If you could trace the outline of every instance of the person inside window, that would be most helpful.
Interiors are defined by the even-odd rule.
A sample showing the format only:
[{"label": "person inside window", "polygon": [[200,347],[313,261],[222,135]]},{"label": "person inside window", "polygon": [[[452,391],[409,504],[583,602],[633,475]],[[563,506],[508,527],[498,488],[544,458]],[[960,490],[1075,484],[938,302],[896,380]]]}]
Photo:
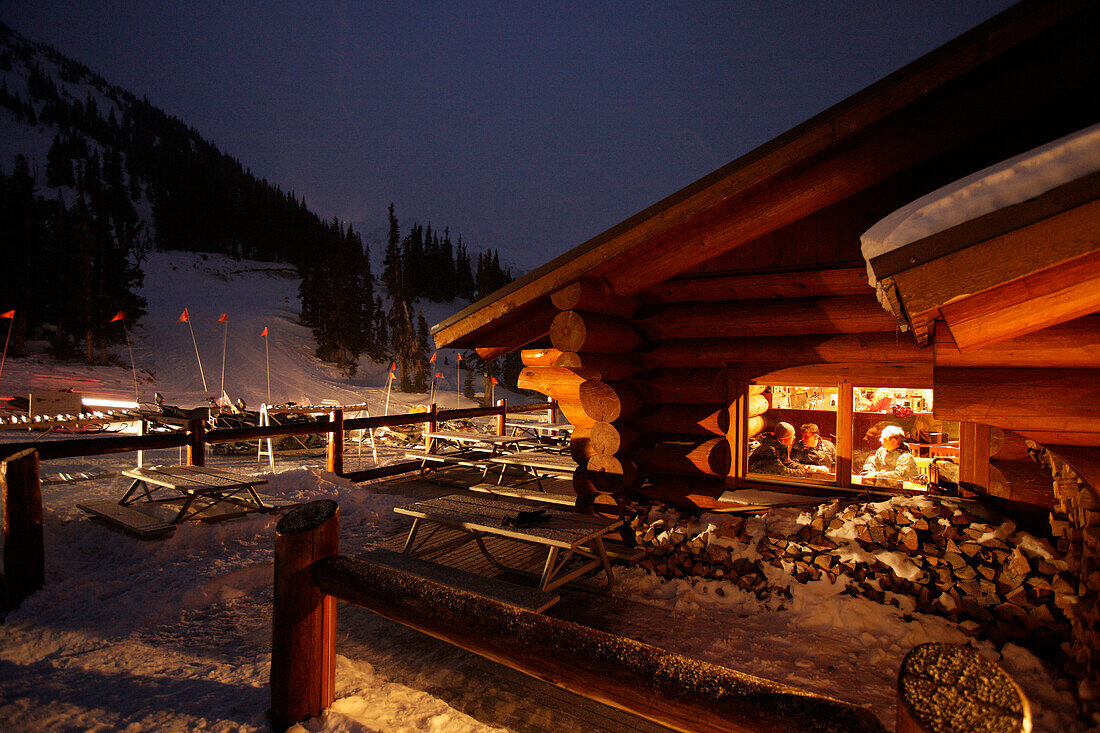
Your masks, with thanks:
[{"label": "person inside window", "polygon": [[868,411],[873,412],[889,412],[894,402],[894,394],[892,389],[881,387],[874,391],[870,399]]},{"label": "person inside window", "polygon": [[913,455],[903,440],[905,435],[904,430],[898,426],[890,425],[882,429],[880,437],[881,446],[873,455],[869,456],[859,475],[873,479],[874,485],[900,487],[903,481],[916,479],[920,473]]},{"label": "person inside window", "polygon": [[791,448],[791,457],[793,461],[813,467],[817,467],[822,472],[833,472],[836,462],[836,449],[834,444],[828,440],[821,437],[818,425],[813,423],[802,424],[799,430],[800,438],[794,442]]},{"label": "person inside window", "polygon": [[809,467],[795,462],[791,459],[790,450],[794,440],[795,431],[791,423],[779,422],[773,430],[760,436],[760,444],[748,457],[748,472],[788,476],[805,476],[809,471]]}]

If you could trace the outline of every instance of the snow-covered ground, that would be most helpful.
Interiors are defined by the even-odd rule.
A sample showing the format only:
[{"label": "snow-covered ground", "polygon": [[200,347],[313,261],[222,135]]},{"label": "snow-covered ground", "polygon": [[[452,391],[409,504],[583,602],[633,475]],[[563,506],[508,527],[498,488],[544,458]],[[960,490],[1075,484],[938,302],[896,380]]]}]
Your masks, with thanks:
[{"label": "snow-covered ground", "polygon": [[[140,541],[87,519],[75,503],[119,497],[126,485],[117,477],[73,483],[47,483],[44,487],[47,584],[0,624],[0,717],[5,730],[268,731],[272,548],[275,517],[254,515],[217,524],[183,524],[167,539]],[[868,706],[892,728],[895,675],[905,653],[914,645],[930,640],[966,641],[966,635],[945,620],[842,595],[826,581],[791,586],[792,599],[765,603],[725,582],[690,580],[663,581],[634,568],[622,570],[611,596],[592,600],[594,612],[618,633],[688,655]],[[184,307],[189,308],[209,387],[220,383],[223,311],[230,317],[226,391],[255,405],[267,398],[262,329],[271,328],[272,399],[366,401],[374,414],[383,410],[386,365],[365,365],[350,382],[313,357],[309,331],[296,324],[296,280],[265,265],[183,255],[156,254],[147,268],[148,317],[132,335],[143,400],[159,389],[170,403],[196,406],[204,394],[187,325],[175,321]],[[319,718],[300,726],[305,731],[447,731],[529,730],[524,721],[538,721],[564,733],[580,733],[587,728],[497,684],[492,665],[356,608],[341,607],[338,624],[337,701]],[[357,486],[318,469],[319,458],[280,456],[277,475],[267,475],[266,493],[302,500],[333,498],[341,505],[341,548],[350,554],[399,531],[392,507],[407,500],[382,483]],[[129,367],[87,368],[32,356],[7,362],[0,380],[0,392],[11,394],[64,386],[123,397],[134,392]],[[1011,646],[1000,652],[983,642],[978,649],[1007,668],[1031,698],[1040,731],[1079,731],[1071,684],[1051,674],[1032,654]],[[75,472],[107,473],[132,465],[132,455],[45,462],[44,478]],[[211,457],[211,464],[259,474],[253,456]],[[426,401],[426,395],[394,395],[390,412]],[[164,451],[149,460],[169,462],[179,459],[175,451]],[[28,434],[5,431],[0,440],[27,440]],[[380,462],[395,460],[398,450],[380,449]],[[427,317],[435,323],[448,313],[446,306]],[[367,459],[348,453],[348,468]]]}]

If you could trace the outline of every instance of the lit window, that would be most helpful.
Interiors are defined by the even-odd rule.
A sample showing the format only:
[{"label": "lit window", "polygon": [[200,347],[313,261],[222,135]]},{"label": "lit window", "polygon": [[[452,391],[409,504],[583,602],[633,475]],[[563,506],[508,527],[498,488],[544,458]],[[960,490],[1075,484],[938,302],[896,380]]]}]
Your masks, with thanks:
[{"label": "lit window", "polygon": [[750,409],[747,472],[749,476],[778,477],[789,479],[834,481],[836,466],[836,436],[838,391],[837,387],[795,386],[769,386],[764,388],[763,398],[769,399],[765,410],[761,411],[762,403],[756,402],[757,409]]}]

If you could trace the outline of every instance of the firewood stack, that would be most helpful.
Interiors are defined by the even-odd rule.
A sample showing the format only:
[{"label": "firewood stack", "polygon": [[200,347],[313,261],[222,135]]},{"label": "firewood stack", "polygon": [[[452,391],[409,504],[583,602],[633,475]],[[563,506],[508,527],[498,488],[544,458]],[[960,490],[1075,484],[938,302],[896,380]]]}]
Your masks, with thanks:
[{"label": "firewood stack", "polygon": [[[1065,672],[1081,677],[1095,676],[1095,577],[1078,575],[1083,562],[1060,552],[1046,540],[1019,530],[1012,520],[989,523],[961,508],[923,498],[898,497],[886,502],[842,505],[836,501],[807,510],[774,509],[761,516],[705,515],[698,521],[670,518],[668,513],[637,514],[631,523],[646,554],[641,566],[666,577],[697,577],[728,581],[762,599],[790,594],[791,581],[842,583],[847,594],[949,618],[969,632],[1001,644],[1011,640],[1050,658],[1050,650],[1062,647]],[[1093,628],[1092,637],[1081,633]],[[713,589],[724,594],[720,584]]]},{"label": "firewood stack", "polygon": [[638,370],[629,355],[641,340],[628,319],[640,305],[638,300],[616,296],[596,281],[582,280],[553,294],[551,300],[559,312],[551,323],[550,336],[554,349],[526,350],[520,353],[524,366],[517,385],[522,388],[536,390],[557,400],[562,413],[575,427],[570,447],[571,454],[579,465],[574,477],[574,487],[579,496],[589,496],[595,493],[615,493],[634,481],[638,470],[624,455],[637,435],[624,420],[642,405],[626,381]]},{"label": "firewood stack", "polygon": [[1062,645],[1065,655],[1086,670],[1095,679],[1100,676],[1100,609],[1097,604],[1100,593],[1100,502],[1096,491],[1079,477],[1072,467],[1057,455],[1049,451],[1043,451],[1043,462],[1052,470],[1056,510],[1050,514],[1051,529],[1060,555],[1065,557],[1069,572],[1076,580],[1074,592],[1055,599],[1071,626],[1070,639]]}]

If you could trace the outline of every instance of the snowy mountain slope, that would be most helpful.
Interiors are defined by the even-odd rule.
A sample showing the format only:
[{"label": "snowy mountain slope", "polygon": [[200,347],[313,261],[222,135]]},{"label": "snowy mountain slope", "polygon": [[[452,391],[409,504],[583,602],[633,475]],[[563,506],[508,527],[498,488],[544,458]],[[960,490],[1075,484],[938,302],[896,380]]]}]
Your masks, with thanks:
[{"label": "snowy mountain slope", "polygon": [[[241,397],[253,409],[268,400],[267,363],[270,358],[271,402],[368,404],[371,415],[385,411],[388,364],[376,364],[362,356],[357,374],[348,380],[333,366],[313,356],[314,342],[310,329],[299,324],[298,280],[292,268],[275,264],[231,259],[222,256],[153,252],[145,263],[144,295],[148,313],[130,333],[140,401],[152,401],[155,392],[160,392],[167,403],[190,407],[203,404],[206,396],[220,394],[224,345],[224,389],[234,401]],[[134,389],[129,355],[124,345],[113,350],[121,366],[89,366],[55,361],[40,353],[6,361],[0,380],[0,395],[25,395],[35,391],[71,388],[88,396],[133,401]],[[455,351],[443,350],[437,359],[437,368],[445,376],[437,381],[437,402],[446,407],[474,405],[456,394],[457,375]],[[390,413],[428,402],[429,394],[390,392]],[[441,319],[450,313],[451,304],[426,304],[424,316]],[[192,328],[178,320],[186,307]],[[229,316],[226,323],[217,321],[223,312]],[[265,352],[264,327],[269,330]]]}]

